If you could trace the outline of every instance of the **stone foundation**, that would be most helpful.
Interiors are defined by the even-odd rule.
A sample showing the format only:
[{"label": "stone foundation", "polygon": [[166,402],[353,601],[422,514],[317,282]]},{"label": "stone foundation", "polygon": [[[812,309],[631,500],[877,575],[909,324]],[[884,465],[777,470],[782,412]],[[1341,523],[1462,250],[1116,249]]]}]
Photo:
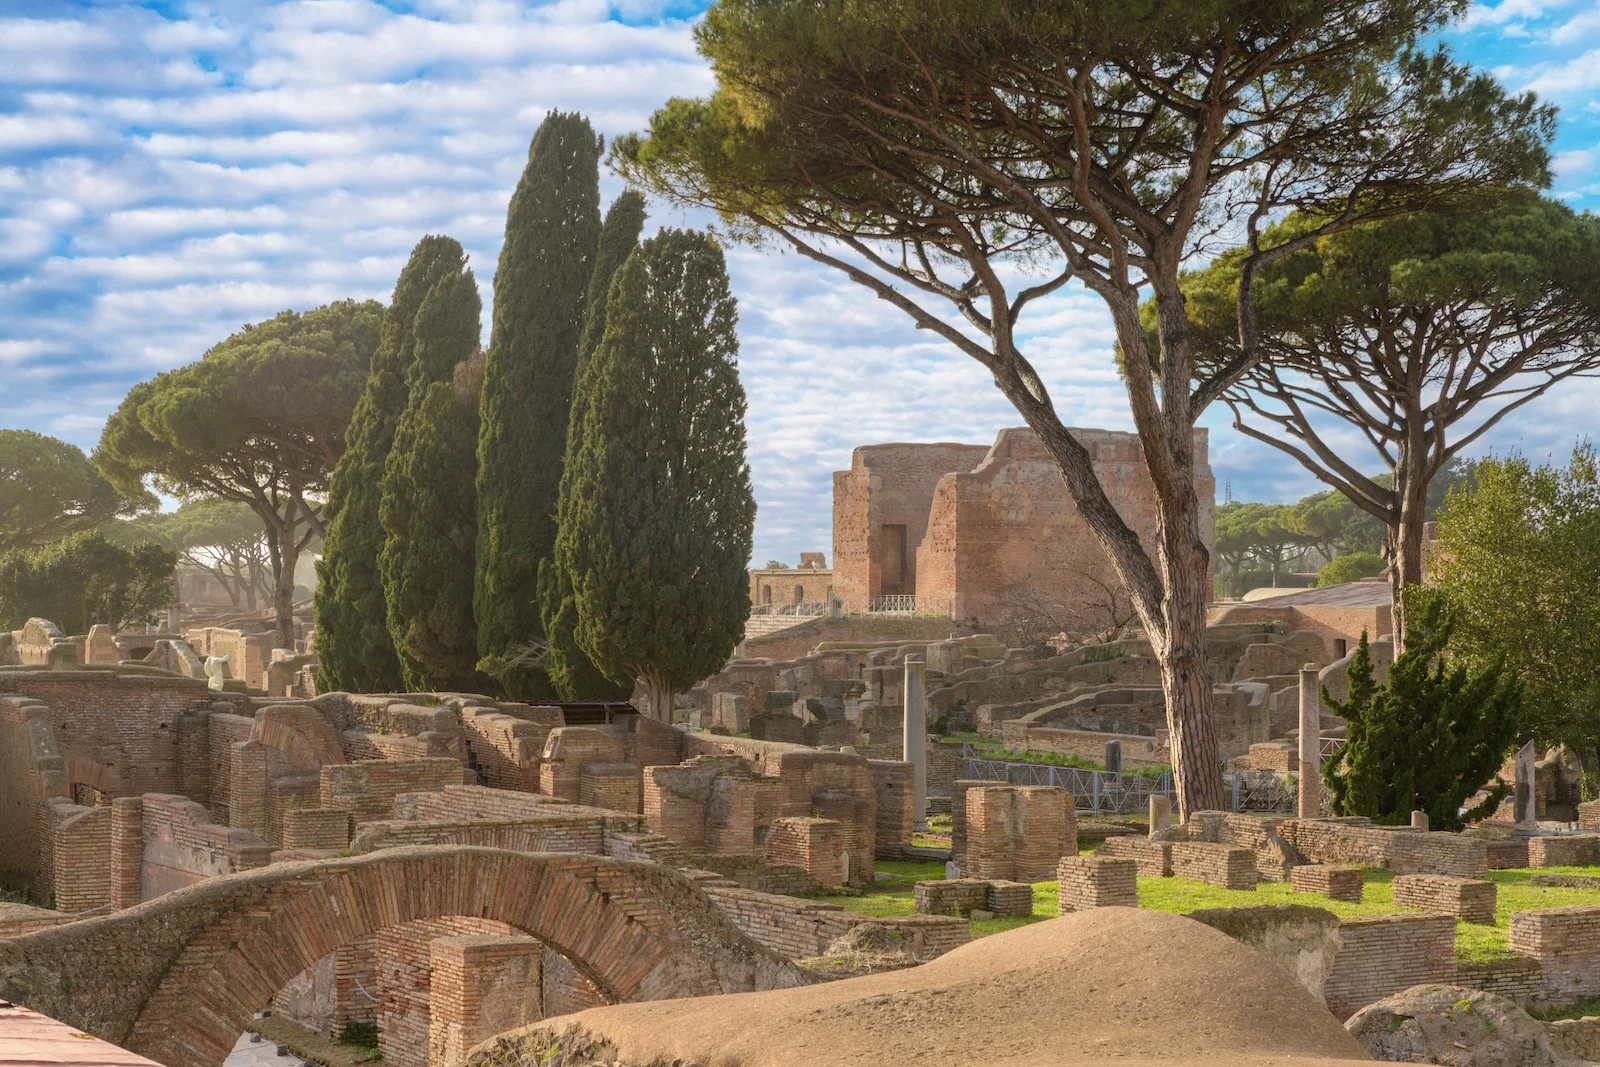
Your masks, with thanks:
[{"label": "stone foundation", "polygon": [[1573,1000],[1600,994],[1600,906],[1575,906],[1569,907],[1517,912],[1511,916],[1508,941],[1513,952],[1539,959],[1541,966],[1546,995],[1551,1000]]},{"label": "stone foundation", "polygon": [[1420,984],[1452,982],[1457,974],[1454,947],[1456,921],[1452,916],[1399,914],[1342,919],[1340,927],[1341,947],[1324,987],[1328,1008],[1342,1020],[1368,1004]]}]

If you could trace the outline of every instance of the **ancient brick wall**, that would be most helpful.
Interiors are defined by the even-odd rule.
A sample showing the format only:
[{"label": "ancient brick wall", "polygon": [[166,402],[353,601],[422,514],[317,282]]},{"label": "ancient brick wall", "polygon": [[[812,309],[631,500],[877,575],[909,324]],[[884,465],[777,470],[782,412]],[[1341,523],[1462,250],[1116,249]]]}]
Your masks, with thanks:
[{"label": "ancient brick wall", "polygon": [[903,847],[910,844],[913,825],[912,764],[900,761],[870,760],[869,764],[876,791],[875,857],[881,859],[897,859],[901,857]]},{"label": "ancient brick wall", "polygon": [[350,819],[348,810],[340,809],[305,808],[284,813],[282,846],[287,849],[343,849],[350,844]]},{"label": "ancient brick wall", "polygon": [[273,641],[270,636],[244,633],[237,630],[218,627],[206,627],[185,631],[184,638],[201,658],[228,656],[228,677],[243,680],[249,687],[265,691],[267,687],[267,676]]},{"label": "ancient brick wall", "polygon": [[1596,847],[1600,837],[1593,834],[1535,836],[1527,839],[1528,857],[1528,867],[1575,866],[1590,866],[1596,862]]},{"label": "ancient brick wall", "polygon": [[1336,900],[1358,903],[1362,900],[1364,883],[1361,870],[1355,867],[1309,864],[1302,864],[1292,868],[1290,874],[1292,892],[1320,894]]},{"label": "ancient brick wall", "polygon": [[1546,993],[1550,998],[1571,1000],[1600,994],[1600,906],[1587,905],[1516,912],[1510,918],[1508,942],[1512,952],[1538,959],[1541,965]]},{"label": "ancient brick wall", "polygon": [[47,709],[27,697],[0,698],[0,886],[11,888],[32,887],[35,900],[46,901],[54,876],[43,856],[49,834],[38,823],[41,806],[52,797],[70,802],[71,794]]},{"label": "ancient brick wall", "polygon": [[836,595],[849,606],[865,607],[873,597],[917,592],[918,547],[926,536],[935,488],[947,472],[972,470],[989,451],[985,446],[958,444],[887,444],[855,448],[849,470],[834,474],[833,529],[834,586]]},{"label": "ancient brick wall", "polygon": [[1482,840],[1449,833],[1413,831],[1408,828],[1379,828],[1361,819],[1330,819],[1314,820],[1286,819],[1278,822],[1278,833],[1311,862],[1387,867],[1396,873],[1440,874],[1466,878],[1482,878],[1488,868],[1486,843]]},{"label": "ancient brick wall", "polygon": [[1449,915],[1395,915],[1343,918],[1340,927],[1340,950],[1324,986],[1325,999],[1336,1018],[1345,1019],[1361,1007],[1417,984],[1450,983],[1457,973],[1454,947],[1456,920]]},{"label": "ancient brick wall", "polygon": [[55,909],[65,912],[81,912],[108,905],[111,901],[111,873],[107,860],[111,853],[112,812],[109,807],[84,807],[57,799],[45,803],[40,814],[40,828],[49,838],[41,859],[41,873],[49,872],[48,880],[35,885],[36,899],[45,900],[53,893]]},{"label": "ancient brick wall", "polygon": [[230,822],[230,809],[232,758],[232,745],[249,740],[254,727],[254,718],[228,713],[213,713],[205,718],[211,791],[207,802],[215,820],[225,822]]},{"label": "ancient brick wall", "polygon": [[378,1044],[384,1061],[397,1067],[428,1067],[431,994],[430,943],[441,937],[515,935],[515,929],[501,922],[466,916],[450,916],[404,923],[379,931],[375,937]]},{"label": "ancient brick wall", "polygon": [[1449,914],[1472,923],[1492,924],[1495,920],[1496,888],[1494,882],[1437,875],[1397,875],[1392,882],[1393,901],[1397,906],[1417,908]]},{"label": "ancient brick wall", "polygon": [[921,880],[914,885],[914,910],[919,914],[969,916],[972,910],[985,908],[992,883],[986,880],[974,879]]},{"label": "ancient brick wall", "polygon": [[540,995],[543,945],[530,937],[454,937],[437,939],[429,944],[430,960],[429,1043],[427,1064],[454,1064],[473,1046],[499,1033],[536,1022],[543,1016]]},{"label": "ancient brick wall", "polygon": [[615,763],[585,763],[580,768],[578,802],[583,805],[606,808],[622,812],[637,813],[641,811],[641,782],[640,769],[631,763],[619,762]]},{"label": "ancient brick wall", "polygon": [[1173,843],[1171,855],[1173,875],[1236,890],[1254,890],[1258,881],[1254,853],[1251,849],[1226,845],[1192,841]]},{"label": "ancient brick wall", "polygon": [[777,865],[790,865],[802,868],[824,886],[844,885],[848,876],[855,877],[855,871],[847,872],[846,852],[842,825],[837,820],[809,817],[785,817],[774,821],[766,838],[764,853],[767,862]]},{"label": "ancient brick wall", "polygon": [[538,790],[540,758],[550,728],[487,708],[469,708],[463,710],[461,718],[463,733],[474,763],[486,785],[498,788],[532,792]]},{"label": "ancient brick wall", "polygon": [[767,604],[780,605],[803,602],[817,603],[825,601],[829,592],[833,590],[833,575],[831,569],[801,568],[787,567],[783,568],[755,568],[748,571],[751,601],[753,605]]},{"label": "ancient brick wall", "polygon": [[[147,794],[142,798],[123,798],[119,812],[133,812],[136,800],[139,806],[142,848],[135,854],[116,855],[118,865],[138,859],[139,900],[147,900],[209,878],[268,865],[271,849],[267,842],[247,830],[214,824],[206,808],[177,795]],[[131,879],[130,871],[114,870],[114,879]]]},{"label": "ancient brick wall", "polygon": [[547,947],[544,953],[541,968],[541,1004],[546,1017],[570,1014],[609,1003],[602,993],[565,957]]},{"label": "ancient brick wall", "polygon": [[1103,857],[1097,855],[1063,856],[1058,865],[1058,907],[1061,914],[1107,906],[1138,907],[1137,884],[1138,868],[1134,860]]},{"label": "ancient brick wall", "polygon": [[1172,859],[1172,842],[1156,841],[1132,835],[1107,837],[1095,854],[1108,858],[1133,860],[1136,864],[1139,875],[1147,877],[1168,877],[1173,874]]},{"label": "ancient brick wall", "polygon": [[[1040,599],[1069,611],[1104,600],[1103,582],[1117,581],[1064,484],[1058,467],[1030,429],[1003,429],[981,461],[966,468],[953,468],[937,482],[929,508],[926,537],[917,542],[916,589],[920,605],[950,605],[951,617],[991,623]],[[1088,450],[1111,503],[1134,530],[1150,542],[1156,534],[1155,495],[1136,434],[1076,428],[1072,432]],[[1208,544],[1212,538],[1214,483],[1207,460],[1207,431],[1195,430],[1196,487],[1200,499],[1202,536]],[[1085,617],[1086,626],[1099,624],[1099,620]]]},{"label": "ancient brick wall", "polygon": [[862,916],[844,911],[836,905],[718,885],[706,885],[704,891],[727,917],[749,937],[790,960],[822,955],[833,942],[859,925],[878,924],[902,933],[903,941],[919,959],[929,959],[971,940],[968,922],[952,917],[924,915],[893,919]]},{"label": "ancient brick wall", "polygon": [[1454,984],[1506,997],[1526,1007],[1532,1002],[1544,1000],[1544,980],[1540,961],[1527,957],[1517,957],[1459,965]]},{"label": "ancient brick wall", "polygon": [[364,822],[348,843],[352,854],[360,855],[380,849],[413,845],[448,844],[476,845],[522,852],[569,852],[605,855],[606,828],[604,819],[592,816],[551,814],[523,820],[416,821],[396,820]]},{"label": "ancient brick wall", "polygon": [[612,763],[624,761],[625,753],[620,739],[614,732],[598,727],[571,726],[554,729],[547,735],[540,768],[540,792],[576,802],[580,800],[582,765],[586,762]]},{"label": "ancient brick wall", "polygon": [[964,875],[977,878],[1035,882],[1048,880],[1062,856],[1077,853],[1076,826],[1069,795],[1059,787],[987,785],[966,788],[965,848],[961,868]]},{"label": "ancient brick wall", "polygon": [[324,766],[321,770],[320,808],[340,808],[349,811],[354,822],[388,819],[394,814],[394,798],[404,793],[441,790],[447,786],[462,784],[463,768],[459,762],[446,756],[426,759],[362,761],[345,765]]}]

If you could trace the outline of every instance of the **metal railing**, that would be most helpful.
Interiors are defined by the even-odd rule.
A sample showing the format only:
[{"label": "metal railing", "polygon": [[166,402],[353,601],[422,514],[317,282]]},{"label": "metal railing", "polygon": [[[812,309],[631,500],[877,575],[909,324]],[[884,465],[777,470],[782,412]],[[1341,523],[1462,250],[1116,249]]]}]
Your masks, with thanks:
[{"label": "metal railing", "polygon": [[1324,737],[1320,739],[1319,754],[1324,760],[1337,755],[1345,744],[1347,739],[1336,737]]},{"label": "metal railing", "polygon": [[805,602],[790,602],[779,604],[765,603],[752,605],[751,616],[785,616],[818,617],[826,614],[828,606],[826,602]]},{"label": "metal railing", "polygon": [[[1157,777],[1140,774],[1124,774],[1036,762],[985,758],[969,743],[962,744],[967,779],[1004,782],[1016,785],[1059,786],[1071,792],[1076,811],[1097,814],[1139,814],[1147,811],[1150,796],[1163,796],[1177,805],[1170,771]],[[1256,778],[1224,771],[1223,783],[1231,811],[1292,811],[1296,795],[1283,781],[1272,776]]]},{"label": "metal railing", "polygon": [[893,614],[914,615],[917,611],[917,599],[915,595],[887,595],[872,598],[869,603],[868,612],[876,614]]}]

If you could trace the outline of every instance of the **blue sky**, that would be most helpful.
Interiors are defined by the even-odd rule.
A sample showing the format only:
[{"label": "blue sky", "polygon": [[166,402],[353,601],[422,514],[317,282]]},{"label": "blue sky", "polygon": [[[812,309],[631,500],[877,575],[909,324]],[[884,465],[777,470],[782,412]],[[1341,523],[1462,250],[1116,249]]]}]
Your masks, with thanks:
[{"label": "blue sky", "polygon": [[[447,232],[468,247],[488,305],[505,208],[535,126],[549,108],[582,110],[607,136],[636,129],[667,96],[704,94],[712,81],[692,48],[691,25],[699,6],[643,0],[564,0],[539,6],[480,0],[159,3],[0,1],[0,426],[33,428],[92,448],[105,418],[133,382],[193,359],[244,323],[350,296],[386,298],[411,245],[426,232]],[[830,547],[831,471],[847,466],[854,445],[895,440],[990,441],[999,428],[1021,422],[977,366],[826,270],[778,253],[735,248],[729,257],[741,311],[741,372],[750,397],[750,452],[759,506],[756,561]],[[1578,207],[1600,208],[1600,0],[1505,0],[1475,7],[1447,36],[1460,55],[1561,106],[1556,192]],[[1126,402],[1112,368],[1110,324],[1097,300],[1077,290],[1034,312],[1029,345],[1068,424],[1127,428]],[[1217,481],[1242,499],[1293,499],[1319,487],[1295,466],[1230,431],[1219,411],[1208,416]],[[1547,398],[1498,430],[1485,447],[1557,454],[1595,426],[1600,384],[1586,382]],[[696,223],[654,204],[651,225]],[[608,174],[602,191],[608,201],[622,186]]]}]

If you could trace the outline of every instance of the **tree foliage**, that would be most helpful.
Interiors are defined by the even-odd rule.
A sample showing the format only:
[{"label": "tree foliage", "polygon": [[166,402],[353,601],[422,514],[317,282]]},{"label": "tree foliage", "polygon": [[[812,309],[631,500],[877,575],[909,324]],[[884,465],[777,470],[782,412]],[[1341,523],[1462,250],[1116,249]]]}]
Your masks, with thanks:
[{"label": "tree foliage", "polygon": [[1433,829],[1454,829],[1493,812],[1507,791],[1503,781],[1482,804],[1463,814],[1462,805],[1494,777],[1517,737],[1522,688],[1515,674],[1499,663],[1478,669],[1447,657],[1452,627],[1443,603],[1435,597],[1418,615],[1412,642],[1391,666],[1385,686],[1375,684],[1366,633],[1362,635],[1349,668],[1350,692],[1346,702],[1334,702],[1324,688],[1322,700],[1347,721],[1348,739],[1338,758],[1324,762],[1322,775],[1333,796],[1332,808],[1335,815],[1361,815],[1388,826],[1407,823],[1413,810],[1426,811]]},{"label": "tree foliage", "polygon": [[150,616],[171,604],[173,597],[173,573],[178,554],[157,542],[146,541],[127,546],[115,544],[96,531],[79,533],[39,549],[15,550],[0,557],[0,628],[19,629],[31,617],[47,618],[69,634],[83,634],[95,623],[120,627],[149,621]]},{"label": "tree foliage", "polygon": [[720,249],[704,234],[666,229],[634,251],[612,281],[604,337],[592,356],[590,401],[557,547],[559,563],[571,577],[578,621],[576,640],[594,663],[613,681],[634,680],[648,694],[653,715],[670,719],[671,697],[718,670],[742,635],[750,609],[746,568],[752,547],[755,510],[745,450],[745,395],[737,373],[736,309]]},{"label": "tree foliage", "polygon": [[[558,531],[562,516],[571,511],[571,475],[582,446],[584,424],[594,391],[593,354],[605,332],[608,293],[615,273],[636,248],[646,215],[643,196],[631,189],[621,194],[608,210],[602,228],[594,272],[587,291],[584,326],[579,350],[557,511]],[[632,680],[612,681],[593,665],[576,640],[577,610],[570,577],[554,555],[541,563],[539,572],[542,619],[547,637],[545,668],[558,693],[566,699],[625,699],[632,693]]]},{"label": "tree foliage", "polygon": [[26,429],[0,429],[0,555],[18,549],[38,547],[83,531],[93,529],[142,503],[147,494],[140,490],[133,501],[125,500],[76,446]]},{"label": "tree foliage", "polygon": [[476,523],[477,392],[440,378],[469,363],[479,346],[481,303],[472,271],[464,269],[438,279],[414,316],[414,360],[409,374],[411,397],[398,424],[382,482],[380,517],[385,538],[379,559],[379,573],[384,584],[388,631],[409,691],[482,690],[472,609]]},{"label": "tree foliage", "polygon": [[270,600],[273,590],[271,568],[265,530],[259,517],[245,504],[232,500],[198,498],[183,502],[174,512],[157,512],[108,523],[100,530],[110,540],[127,548],[145,541],[154,541],[176,551],[180,561],[207,572],[218,581],[235,607],[247,611],[256,611],[259,601]]},{"label": "tree foliage", "polygon": [[[1445,475],[1451,461],[1507,415],[1575,376],[1600,370],[1600,284],[1592,265],[1600,255],[1600,221],[1523,189],[1495,196],[1476,209],[1432,212],[1364,224],[1339,233],[1323,235],[1255,272],[1254,285],[1263,358],[1225,395],[1239,430],[1286,453],[1384,525],[1398,607],[1402,587],[1422,581],[1422,535],[1435,479]],[[1211,364],[1226,364],[1238,358],[1237,306],[1244,249],[1227,254],[1184,284],[1199,350]],[[1265,241],[1290,245],[1325,225],[1325,215],[1299,212],[1266,232]],[[1361,473],[1373,464],[1349,452],[1346,439],[1365,439],[1387,479]],[[1403,637],[1403,611],[1397,611],[1397,633]]]},{"label": "tree foliage", "polygon": [[382,548],[381,483],[398,422],[410,395],[408,379],[414,360],[415,320],[422,301],[440,279],[461,271],[466,257],[458,241],[443,235],[429,235],[419,240],[399,276],[362,391],[350,420],[348,445],[331,477],[327,505],[328,533],[318,571],[315,611],[321,689],[378,692],[400,690],[402,678],[390,634],[378,559]]},{"label": "tree foliage", "polygon": [[[844,274],[981,364],[1039,437],[1129,593],[1162,669],[1181,811],[1223,804],[1203,647],[1208,564],[1194,475],[1193,425],[1202,411],[1259,359],[1251,284],[1239,287],[1240,358],[1197,374],[1178,276],[1182,263],[1237,219],[1251,248],[1247,271],[1358,221],[1468,197],[1485,182],[1546,181],[1553,112],[1455,64],[1446,53],[1420,54],[1412,46],[1458,13],[1457,0],[1234,2],[1079,0],[954,0],[936,5],[852,0],[718,0],[696,33],[718,83],[709,100],[672,100],[653,116],[647,136],[620,139],[613,153],[625,176],[685,203],[709,208]],[[1076,281],[1107,302],[1124,362],[1132,418],[1151,477],[1163,541],[1146,546],[1113,507],[1086,448],[1061,421],[1040,373],[1023,350],[1028,305]],[[1270,247],[1260,242],[1262,224],[1291,208],[1318,210],[1324,229]],[[1157,303],[1156,349],[1139,328],[1139,301],[1148,292]]]},{"label": "tree foliage", "polygon": [[1568,466],[1535,466],[1522,456],[1478,462],[1473,485],[1450,494],[1438,520],[1439,549],[1430,577],[1456,612],[1457,627],[1451,648],[1466,661],[1479,665],[1497,662],[1502,655],[1524,685],[1523,727],[1543,744],[1566,742],[1589,754],[1600,737],[1600,547],[1600,464],[1592,445],[1575,447]]},{"label": "tree foliage", "polygon": [[294,648],[292,608],[295,564],[310,539],[324,534],[319,502],[344,445],[344,435],[378,338],[384,310],[377,302],[340,301],[302,314],[290,311],[241,330],[211,349],[199,360],[134,386],[107,423],[94,458],[101,471],[125,496],[140,492],[147,477],[160,489],[180,497],[205,496],[242,502],[252,509],[267,529],[279,647]]},{"label": "tree foliage", "polygon": [[1382,557],[1375,553],[1362,552],[1338,556],[1319,569],[1317,583],[1318,587],[1327,587],[1357,581],[1364,578],[1380,576],[1384,573],[1386,565]]},{"label": "tree foliage", "polygon": [[514,649],[544,639],[537,584],[540,563],[554,555],[557,505],[586,292],[594,271],[600,231],[598,164],[602,143],[585,117],[552,111],[541,124],[530,145],[528,162],[510,202],[495,283],[493,321],[480,407],[475,609],[482,668],[498,676],[512,697],[535,698],[553,695],[548,675],[537,666],[507,669]]}]

